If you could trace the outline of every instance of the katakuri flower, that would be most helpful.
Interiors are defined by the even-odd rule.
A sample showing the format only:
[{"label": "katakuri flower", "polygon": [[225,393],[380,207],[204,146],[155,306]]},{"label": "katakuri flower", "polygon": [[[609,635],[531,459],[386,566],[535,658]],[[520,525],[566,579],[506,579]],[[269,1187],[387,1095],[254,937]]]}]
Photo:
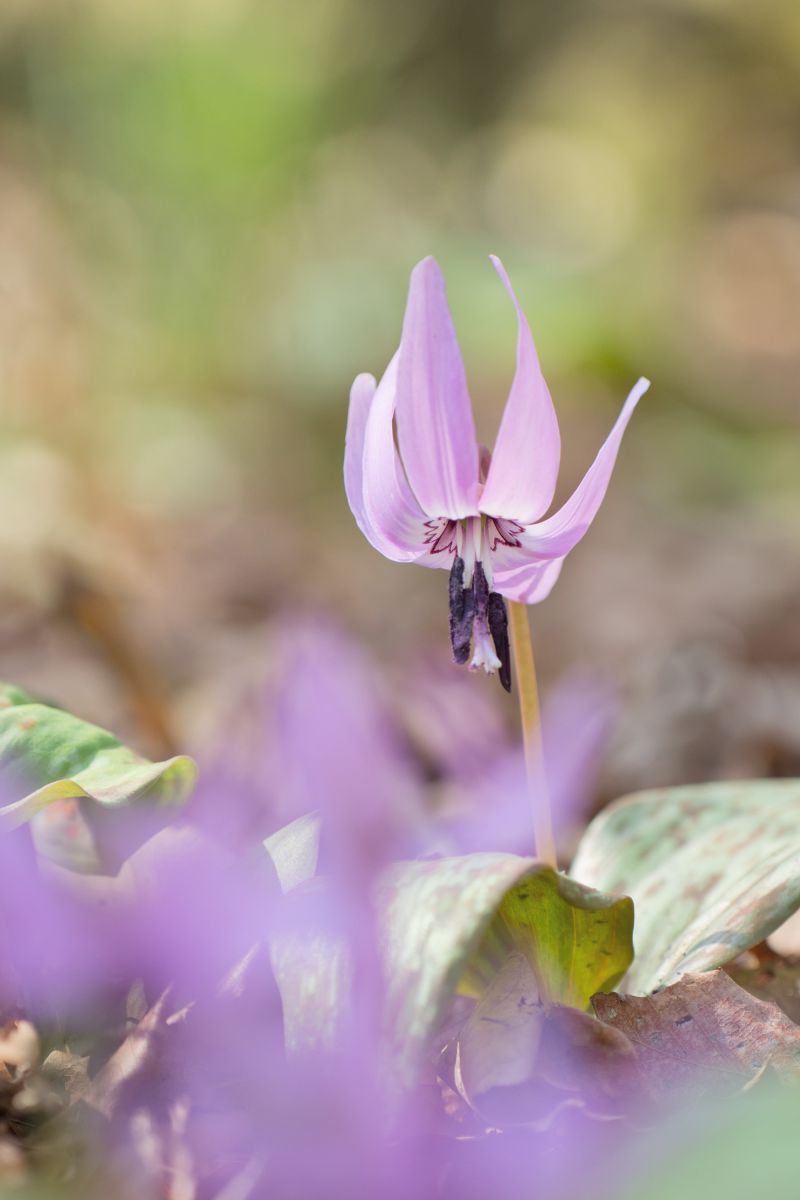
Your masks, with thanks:
[{"label": "katakuri flower", "polygon": [[556,415],[530,330],[501,261],[493,256],[492,261],[516,309],[518,322],[516,371],[492,455],[478,447],[464,368],[438,264],[429,256],[413,269],[400,344],[378,385],[370,374],[358,375],[351,390],[344,468],[346,494],[357,523],[370,544],[391,560],[449,569],[450,634],[455,661],[491,672],[499,671],[502,684],[510,691],[510,669],[505,598],[530,604],[544,600],[556,582],[564,560],[589,527],[605,495],[624,430],[649,381],[637,381],[607,439],[574,494],[553,514],[542,520],[553,500],[560,461],[560,436]]}]

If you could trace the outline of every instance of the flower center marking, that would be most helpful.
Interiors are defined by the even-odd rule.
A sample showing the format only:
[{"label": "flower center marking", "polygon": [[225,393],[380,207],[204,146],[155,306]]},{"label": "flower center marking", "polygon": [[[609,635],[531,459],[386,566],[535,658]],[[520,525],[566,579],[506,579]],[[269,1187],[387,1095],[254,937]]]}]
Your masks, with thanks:
[{"label": "flower center marking", "polygon": [[514,522],[498,518],[469,517],[459,522],[442,518],[426,524],[430,531],[425,540],[432,553],[454,553],[449,580],[449,617],[451,644],[455,662],[462,665],[473,655],[468,665],[472,671],[482,668],[488,673],[499,672],[500,682],[507,692],[511,687],[510,654],[506,606],[503,597],[492,589],[491,555],[498,545],[519,546],[518,536],[523,527]]}]

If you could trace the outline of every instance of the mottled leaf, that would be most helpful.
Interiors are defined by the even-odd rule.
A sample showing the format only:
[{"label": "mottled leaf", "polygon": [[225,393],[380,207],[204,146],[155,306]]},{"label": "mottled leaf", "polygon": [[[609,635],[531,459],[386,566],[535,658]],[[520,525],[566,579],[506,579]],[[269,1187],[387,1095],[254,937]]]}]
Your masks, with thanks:
[{"label": "mottled leaf", "polygon": [[384,933],[388,983],[388,1019],[390,1035],[398,1058],[413,1063],[423,1050],[455,990],[480,997],[511,954],[522,954],[535,975],[539,992],[547,1000],[585,1007],[594,991],[614,987],[630,964],[633,910],[627,897],[615,900],[584,887],[533,860],[505,854],[476,854],[460,857],[400,864],[386,871],[379,889],[379,912]]},{"label": "mottled leaf", "polygon": [[[159,763],[150,762],[125,746],[112,734],[62,710],[40,702],[13,685],[0,685],[0,768],[5,796],[23,794],[0,807],[0,832],[6,832],[30,820],[54,803],[79,799],[93,802],[83,813],[88,818],[93,809],[115,810],[141,801],[150,807],[182,803],[194,785],[197,770],[191,759],[181,755]],[[37,839],[42,853],[53,856],[59,863],[85,869],[97,869],[96,848],[72,803],[61,812],[57,831],[53,833],[46,822],[38,824]],[[74,837],[62,835],[72,823]]]},{"label": "mottled leaf", "polygon": [[[626,898],[614,899],[585,888],[533,860],[512,855],[489,853],[394,864],[381,875],[376,892],[378,927],[385,964],[387,996],[386,1022],[392,1056],[401,1080],[410,1083],[456,991],[479,998],[511,955],[522,955],[529,971],[536,973],[537,989],[550,999],[586,1007],[593,992],[615,986],[632,959],[632,903]],[[322,878],[288,893],[287,928],[271,937],[271,956],[284,1007],[290,1050],[332,1040],[349,994],[349,960],[335,929],[326,920],[326,880]],[[267,845],[276,855],[278,874],[290,878],[283,866],[295,860],[295,842],[302,850],[313,827],[293,825],[278,840],[268,839]]]},{"label": "mottled leaf", "polygon": [[273,931],[270,941],[270,960],[283,1005],[285,1045],[293,1053],[318,1045],[329,1045],[336,1036],[350,976],[347,958],[342,941],[319,917],[320,899],[324,911],[327,880],[314,878],[318,863],[321,827],[319,814],[312,813],[303,815],[270,835],[263,844],[273,864],[282,892],[291,893],[300,888],[299,895],[287,895],[287,917],[284,928]]},{"label": "mottled leaf", "polygon": [[635,1048],[639,1064],[653,1096],[669,1098],[679,1093],[719,1092],[720,1088],[739,1089],[755,1080],[768,1065],[781,1074],[796,1078],[800,1073],[800,1030],[776,1005],[756,999],[733,982],[723,970],[688,976],[651,996],[597,995],[591,1003],[599,1019],[626,1035]]},{"label": "mottled leaf", "polygon": [[263,843],[274,865],[282,891],[287,892],[314,876],[318,865],[321,826],[319,815],[315,813],[304,814],[272,834]]},{"label": "mottled leaf", "polygon": [[590,885],[611,893],[624,892],[632,897],[636,908],[635,961],[624,983],[628,992],[646,992],[675,981],[684,974],[721,967],[764,938],[800,906],[800,781],[777,780],[707,784],[642,793],[617,801],[592,822],[582,840],[571,874]]},{"label": "mottled leaf", "polygon": [[327,921],[326,910],[329,905],[328,879],[314,878],[304,887],[294,889],[287,895],[282,924],[272,931],[269,941],[270,959],[283,1007],[284,1038],[287,1050],[292,1053],[332,1044],[340,1030],[352,979],[351,963],[341,932],[335,921],[336,913],[333,904],[334,921]]}]

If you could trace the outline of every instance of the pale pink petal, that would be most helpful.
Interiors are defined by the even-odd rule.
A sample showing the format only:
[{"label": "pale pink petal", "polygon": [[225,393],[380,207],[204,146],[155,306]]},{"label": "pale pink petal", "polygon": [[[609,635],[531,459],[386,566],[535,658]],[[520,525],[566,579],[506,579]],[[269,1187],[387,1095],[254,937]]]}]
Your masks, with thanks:
[{"label": "pale pink petal", "polygon": [[365,373],[356,377],[351,389],[345,443],[344,472],[344,482],[347,499],[358,526],[369,541],[373,542],[373,531],[364,511],[363,498],[363,465],[364,441],[367,418],[376,388],[375,377]]},{"label": "pale pink petal", "polygon": [[557,559],[528,562],[510,569],[494,569],[493,586],[496,591],[509,599],[528,604],[534,604],[546,599],[559,577],[564,559]]},{"label": "pale pink petal", "polygon": [[424,546],[424,552],[421,556],[414,560],[416,565],[433,569],[445,569],[449,572],[453,565],[453,555],[449,553],[431,553],[429,546]]},{"label": "pale pink petal", "polygon": [[[398,354],[395,354],[372,398],[363,431],[362,490],[361,512],[364,522],[362,530],[376,549],[392,560],[402,562],[413,561],[425,554],[426,518],[413,496],[405,478],[394,441],[393,427],[396,393]],[[353,422],[357,426],[359,408],[363,400],[360,396]],[[354,514],[359,521],[359,515],[354,507]],[[355,429],[353,441],[358,442]],[[355,471],[351,478],[355,484]]]},{"label": "pale pink petal", "polygon": [[425,258],[412,272],[399,355],[397,403],[397,430],[399,449],[409,482],[422,509],[432,518],[447,517],[456,519],[475,514],[479,474],[478,450],[464,367],[446,299],[443,276],[434,258]]},{"label": "pale pink petal", "polygon": [[504,412],[480,504],[481,511],[491,515],[508,517],[525,524],[533,523],[547,510],[553,499],[560,462],[560,436],[556,415],[549,391],[541,370],[532,334],[503,265],[495,255],[490,258],[516,308],[518,323],[517,356],[516,371]]},{"label": "pale pink petal", "polygon": [[548,518],[526,529],[521,538],[523,551],[530,561],[562,557],[568,553],[584,535],[598,511],[608,486],[624,431],[639,400],[649,387],[649,381],[642,377],[631,391],[615,424],[591,466],[573,494],[558,511]]}]

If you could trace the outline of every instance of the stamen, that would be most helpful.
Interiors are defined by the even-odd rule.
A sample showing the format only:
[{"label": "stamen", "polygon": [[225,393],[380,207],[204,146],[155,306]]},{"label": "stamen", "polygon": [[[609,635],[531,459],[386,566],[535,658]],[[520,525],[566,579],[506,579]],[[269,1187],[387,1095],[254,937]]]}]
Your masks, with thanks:
[{"label": "stamen", "polygon": [[488,607],[490,595],[487,580],[482,564],[476,561],[474,572],[473,588],[474,594],[474,651],[470,666],[471,671],[483,667],[487,673],[493,673],[502,667],[502,663],[492,649],[488,625]]},{"label": "stamen", "polygon": [[488,604],[488,624],[494,646],[500,661],[499,674],[500,683],[507,692],[511,693],[511,670],[510,649],[507,612],[504,599],[498,592],[492,592],[489,597]]},{"label": "stamen", "polygon": [[474,587],[476,611],[476,618],[481,619],[486,616],[489,596],[489,589],[482,563],[476,561],[474,575]]},{"label": "stamen", "polygon": [[458,554],[454,559],[449,578],[449,618],[450,636],[454,659],[457,664],[464,664],[469,657],[473,623],[475,612],[475,599],[473,589],[464,587],[464,561]]},{"label": "stamen", "polygon": [[[472,671],[482,667],[487,673],[499,673],[500,681],[505,690],[511,691],[510,651],[506,610],[502,595],[491,590],[489,574],[480,560],[473,561],[470,585],[465,586],[466,562],[459,552],[454,558],[449,577],[449,631],[454,660],[459,665],[465,664],[473,653],[468,665]],[[459,535],[459,544],[474,554],[475,542],[480,533],[480,526],[476,529],[469,520],[465,536]]]}]

